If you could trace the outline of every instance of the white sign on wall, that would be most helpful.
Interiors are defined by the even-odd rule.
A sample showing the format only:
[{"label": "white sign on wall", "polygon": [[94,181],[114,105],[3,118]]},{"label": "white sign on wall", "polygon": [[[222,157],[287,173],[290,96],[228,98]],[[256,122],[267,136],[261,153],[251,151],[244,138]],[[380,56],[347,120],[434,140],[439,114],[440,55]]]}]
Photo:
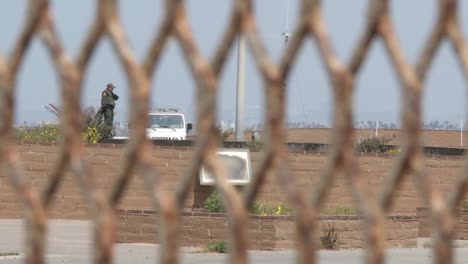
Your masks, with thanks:
[{"label": "white sign on wall", "polygon": [[[250,153],[249,149],[219,149],[217,152],[220,161],[221,161],[228,178],[229,182],[235,185],[244,185],[250,183],[251,179],[251,164]],[[200,173],[200,185],[215,185],[215,177],[212,175],[202,166]]]}]

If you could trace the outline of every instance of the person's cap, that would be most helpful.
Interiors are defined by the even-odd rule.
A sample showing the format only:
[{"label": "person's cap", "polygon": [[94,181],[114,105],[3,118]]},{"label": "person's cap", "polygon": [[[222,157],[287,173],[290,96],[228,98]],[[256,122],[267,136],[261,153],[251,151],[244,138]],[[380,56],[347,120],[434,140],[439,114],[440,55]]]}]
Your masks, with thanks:
[{"label": "person's cap", "polygon": [[116,88],[112,83],[108,83],[107,86],[107,87]]}]

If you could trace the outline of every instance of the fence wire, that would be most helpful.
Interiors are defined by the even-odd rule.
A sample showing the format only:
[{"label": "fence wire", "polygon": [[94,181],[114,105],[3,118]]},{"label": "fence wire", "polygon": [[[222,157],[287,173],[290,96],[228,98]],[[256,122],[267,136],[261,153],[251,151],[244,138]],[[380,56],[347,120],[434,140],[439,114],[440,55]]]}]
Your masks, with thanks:
[{"label": "fence wire", "polygon": [[[7,174],[23,204],[28,233],[26,263],[45,263],[44,250],[48,211],[67,168],[73,173],[88,204],[94,224],[94,263],[113,263],[112,247],[116,239],[116,209],[133,173],[147,180],[149,194],[161,216],[161,263],[179,263],[177,238],[183,206],[193,180],[197,177],[202,164],[215,175],[217,187],[225,203],[229,220],[230,263],[247,263],[247,208],[254,200],[267,175],[276,175],[283,182],[289,198],[297,213],[297,243],[298,263],[316,263],[316,249],[314,239],[319,209],[333,180],[339,174],[345,174],[352,188],[354,201],[365,220],[367,263],[384,263],[384,216],[390,207],[397,188],[405,177],[413,177],[424,201],[430,205],[431,220],[433,224],[435,263],[453,263],[453,253],[451,239],[455,226],[456,207],[462,200],[468,185],[468,161],[448,199],[444,199],[440,193],[432,189],[424,171],[420,147],[421,101],[428,70],[442,41],[450,42],[468,86],[468,46],[463,36],[458,13],[458,0],[439,0],[438,16],[415,65],[409,63],[398,40],[390,13],[390,0],[369,0],[366,23],[349,62],[340,61],[336,56],[325,25],[319,0],[303,0],[299,20],[280,62],[276,65],[267,52],[258,30],[251,0],[236,0],[221,41],[217,47],[212,58],[203,57],[194,39],[187,16],[185,0],[166,0],[163,22],[157,30],[143,61],[138,61],[127,40],[118,12],[117,0],[96,0],[97,11],[78,56],[74,59],[68,56],[57,33],[49,0],[29,0],[28,14],[11,54],[0,55],[0,123],[0,158],[3,172]],[[396,165],[389,174],[377,203],[373,203],[365,196],[363,180],[359,178],[353,151],[353,117],[352,100],[356,79],[372,43],[378,39],[382,40],[400,83],[403,96],[402,121],[403,138],[402,152]],[[334,102],[333,148],[328,163],[321,176],[319,184],[312,189],[310,198],[300,195],[293,187],[294,173],[288,169],[285,142],[285,115],[284,86],[299,50],[308,36],[316,42],[332,86]],[[215,111],[220,76],[227,60],[227,55],[241,33],[245,38],[263,80],[266,103],[265,149],[251,184],[241,196],[227,181],[227,176],[217,159],[218,138]],[[80,136],[80,98],[84,77],[97,44],[102,37],[110,39],[114,50],[127,75],[130,89],[130,120],[133,125],[122,167],[109,197],[98,191],[93,181],[94,173],[85,159],[86,152]],[[150,147],[145,139],[145,131],[150,94],[150,84],[169,38],[174,38],[180,45],[197,87],[197,126],[198,132],[194,157],[175,193],[168,193],[155,179],[158,175],[150,159]],[[13,134],[14,96],[18,72],[30,43],[35,36],[39,36],[46,46],[60,80],[63,114],[61,118],[62,139],[59,145],[59,160],[55,163],[43,192],[33,191],[32,184],[23,173]]]}]

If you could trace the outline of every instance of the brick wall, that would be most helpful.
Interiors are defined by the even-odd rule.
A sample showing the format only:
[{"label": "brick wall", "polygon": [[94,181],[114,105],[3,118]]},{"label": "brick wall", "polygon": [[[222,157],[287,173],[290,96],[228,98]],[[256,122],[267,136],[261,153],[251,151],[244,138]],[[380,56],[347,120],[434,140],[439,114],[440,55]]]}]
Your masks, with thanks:
[{"label": "brick wall", "polygon": [[[122,145],[103,144],[87,148],[87,157],[94,172],[94,180],[98,189],[107,192],[115,181],[124,156]],[[23,161],[24,173],[32,182],[35,188],[42,188],[47,181],[47,176],[57,158],[57,147],[52,145],[18,144],[19,153]],[[194,152],[187,147],[174,148],[170,147],[162,148],[154,145],[152,158],[161,178],[161,182],[169,190],[173,191],[182,174],[186,171]],[[288,162],[291,169],[291,182],[295,179],[297,190],[309,194],[317,184],[321,173],[326,164],[328,157],[323,154],[305,154],[289,153]],[[77,183],[70,173],[66,172],[65,177],[55,197],[55,201],[51,213],[51,218],[61,218],[80,219],[88,217],[85,201],[81,196]],[[367,193],[371,199],[380,193],[385,179],[390,173],[398,158],[390,155],[384,156],[368,155],[356,157],[360,170],[359,177],[363,178],[367,186]],[[424,159],[428,176],[436,187],[446,193],[453,187],[457,175],[463,167],[463,157],[431,156]],[[402,183],[395,195],[394,204],[390,213],[394,215],[415,215],[417,207],[426,206],[420,197],[412,182],[412,178],[408,177]],[[151,207],[143,179],[132,174],[128,188],[119,207],[129,209],[147,209]],[[21,212],[16,195],[10,185],[10,181],[0,171],[0,218],[21,217]],[[338,206],[345,206],[354,207],[348,181],[341,176],[334,181],[323,206],[324,210],[332,209]],[[275,204],[287,202],[286,195],[274,175],[268,175],[265,183],[260,189],[258,199]],[[203,186],[191,189],[186,202],[186,207],[201,206],[206,196],[210,194],[214,187]],[[252,166],[254,172],[261,154],[257,152],[251,152]]]},{"label": "brick wall", "polygon": [[[468,209],[459,209],[457,212],[456,225],[454,234],[453,239],[456,240],[468,240]],[[422,238],[431,238],[431,233],[432,225],[430,217],[428,208],[417,208],[417,216],[419,220],[418,236]]]},{"label": "brick wall", "polygon": [[[291,249],[295,248],[296,228],[294,216],[259,216],[255,215],[250,217],[248,234],[249,238],[249,249],[256,250],[272,250]],[[179,240],[181,246],[198,247],[204,248],[209,242],[220,241],[228,241],[228,234],[227,219],[223,213],[185,212],[180,229],[180,236]],[[159,243],[157,215],[153,210],[119,210],[119,242],[142,243]],[[337,236],[337,247],[341,249],[352,248],[361,248],[364,244],[363,220],[358,216],[321,216],[319,223],[320,234],[316,238],[320,246],[319,237],[324,235],[323,229],[334,226]],[[417,247],[418,224],[416,216],[389,216],[386,223],[387,247]]]},{"label": "brick wall", "polygon": [[[124,152],[123,145],[103,144],[87,148],[87,159],[90,163],[94,174],[94,182],[97,189],[108,192],[116,181],[119,168],[124,158]],[[42,189],[48,181],[48,175],[57,159],[58,147],[53,145],[23,144],[17,146],[22,162],[23,172],[31,181],[36,190]],[[89,218],[86,203],[78,187],[78,183],[71,173],[67,171],[56,195],[50,215],[51,218],[75,219],[82,219]],[[152,159],[160,171],[161,182],[167,189],[173,189],[178,181],[181,174],[185,171],[192,156],[192,152],[172,149],[162,149],[153,151]],[[151,208],[149,196],[143,179],[132,174],[120,206],[133,209]],[[6,175],[0,172],[0,218],[16,218],[21,217],[21,210],[16,193],[14,192]],[[188,196],[186,206],[191,207],[193,203],[193,194]]]}]

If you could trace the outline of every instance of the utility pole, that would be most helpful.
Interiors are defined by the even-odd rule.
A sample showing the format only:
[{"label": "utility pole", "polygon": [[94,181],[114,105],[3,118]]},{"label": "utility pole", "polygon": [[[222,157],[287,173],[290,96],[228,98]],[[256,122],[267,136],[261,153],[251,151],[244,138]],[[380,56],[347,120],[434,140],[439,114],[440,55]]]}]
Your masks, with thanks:
[{"label": "utility pole", "polygon": [[245,93],[245,40],[243,35],[239,33],[238,42],[238,53],[237,76],[237,82],[236,105],[236,118],[235,133],[235,137],[236,141],[240,142],[244,141],[244,109],[245,99],[244,101]]},{"label": "utility pole", "polygon": [[463,146],[463,120],[460,120],[460,146]]}]

